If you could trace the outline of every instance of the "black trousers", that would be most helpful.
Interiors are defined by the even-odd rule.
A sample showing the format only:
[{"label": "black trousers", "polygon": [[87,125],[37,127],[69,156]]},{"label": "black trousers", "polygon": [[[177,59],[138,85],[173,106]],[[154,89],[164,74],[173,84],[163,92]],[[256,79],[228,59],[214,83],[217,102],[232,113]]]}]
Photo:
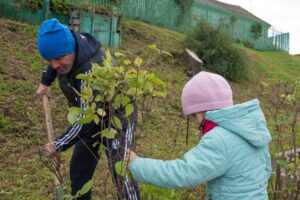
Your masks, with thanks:
[{"label": "black trousers", "polygon": [[[129,148],[132,148],[134,138],[133,133],[134,127],[128,126],[122,133],[118,133],[118,137],[115,139],[109,139],[97,137],[91,137],[83,140],[81,139],[75,144],[75,148],[71,159],[70,168],[70,172],[72,195],[75,195],[77,191],[81,189],[83,185],[92,179],[95,170],[100,157],[99,152],[99,145],[102,144],[106,147],[105,153],[108,159],[111,173],[112,173],[113,181],[116,187],[117,188],[122,188],[121,191],[117,190],[118,194],[118,199],[123,199],[125,195],[127,200],[139,200],[140,198],[137,183],[130,181],[126,178],[121,177],[117,175],[114,165],[120,160],[123,160],[125,151]],[[92,195],[91,189],[89,192],[79,198],[81,200],[90,200]],[[95,183],[98,181],[94,180],[93,182]],[[95,144],[98,142],[97,146]]]}]

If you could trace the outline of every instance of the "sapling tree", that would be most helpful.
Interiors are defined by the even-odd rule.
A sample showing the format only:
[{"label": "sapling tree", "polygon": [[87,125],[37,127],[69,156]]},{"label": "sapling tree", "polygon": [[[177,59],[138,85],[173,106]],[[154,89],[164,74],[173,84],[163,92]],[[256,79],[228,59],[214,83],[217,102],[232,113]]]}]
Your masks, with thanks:
[{"label": "sapling tree", "polygon": [[278,200],[281,199],[299,199],[300,195],[300,171],[299,144],[300,146],[299,127],[300,101],[300,79],[298,78],[292,82],[288,81],[282,81],[272,84],[263,83],[261,88],[260,97],[265,99],[268,103],[267,111],[268,110],[273,140],[271,147],[272,158],[273,162],[273,170],[269,185],[269,195],[270,199]]},{"label": "sapling tree", "polygon": [[[119,53],[115,53],[113,57],[108,49],[102,65],[92,64],[91,72],[86,74],[80,74],[75,77],[84,81],[81,92],[76,91],[84,105],[82,108],[76,107],[69,108],[68,117],[68,121],[73,124],[85,124],[93,122],[101,127],[101,131],[92,137],[111,139],[120,139],[124,133],[126,128],[126,124],[132,124],[137,118],[136,114],[137,106],[135,102],[145,102],[144,99],[148,97],[155,98],[161,98],[167,96],[167,88],[168,84],[161,80],[153,73],[146,70],[152,62],[153,64],[153,58],[144,62],[142,58],[138,56],[131,60],[126,58],[125,54]],[[128,167],[128,162],[122,160],[116,163],[109,161],[110,168],[114,167],[119,175],[130,179],[130,174],[127,169]],[[154,45],[148,46],[157,53],[154,59],[162,55],[172,56],[168,53],[159,49]],[[100,141],[94,145],[99,145],[99,151],[105,151],[106,147]],[[124,196],[123,188],[118,188],[118,197]],[[124,158],[125,151],[121,153],[120,158]],[[134,142],[128,149],[134,149]]]}]

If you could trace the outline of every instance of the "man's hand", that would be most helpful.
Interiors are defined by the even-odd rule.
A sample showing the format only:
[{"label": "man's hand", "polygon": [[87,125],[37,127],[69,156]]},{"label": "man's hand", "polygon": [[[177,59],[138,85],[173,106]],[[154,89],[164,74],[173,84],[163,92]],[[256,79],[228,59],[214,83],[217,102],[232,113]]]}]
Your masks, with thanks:
[{"label": "man's hand", "polygon": [[54,148],[52,143],[47,143],[45,146],[43,151],[44,155],[50,158],[54,157],[57,153]]},{"label": "man's hand", "polygon": [[49,95],[50,93],[50,87],[41,83],[38,88],[36,92],[37,95],[39,99],[42,99],[43,95]]}]

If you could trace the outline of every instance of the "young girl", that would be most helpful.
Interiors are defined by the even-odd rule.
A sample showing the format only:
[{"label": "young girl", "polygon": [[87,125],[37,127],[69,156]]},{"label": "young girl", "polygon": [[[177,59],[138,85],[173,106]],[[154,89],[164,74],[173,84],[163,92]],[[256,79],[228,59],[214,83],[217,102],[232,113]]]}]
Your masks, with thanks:
[{"label": "young girl", "polygon": [[268,145],[271,141],[271,137],[267,128],[265,118],[257,99],[246,102],[241,104],[233,105],[232,94],[231,88],[224,78],[216,74],[205,72],[200,72],[191,79],[185,86],[181,95],[183,113],[187,116],[194,115],[199,126],[203,126],[203,136],[198,145],[186,153],[182,159],[166,161],[139,157],[132,151],[129,157],[130,161],[129,169],[132,173],[134,180],[148,184],[171,188],[182,188],[195,186],[203,183],[207,183],[206,199],[219,200],[263,200],[268,199],[267,190],[267,185],[271,172],[271,161],[268,149]]}]

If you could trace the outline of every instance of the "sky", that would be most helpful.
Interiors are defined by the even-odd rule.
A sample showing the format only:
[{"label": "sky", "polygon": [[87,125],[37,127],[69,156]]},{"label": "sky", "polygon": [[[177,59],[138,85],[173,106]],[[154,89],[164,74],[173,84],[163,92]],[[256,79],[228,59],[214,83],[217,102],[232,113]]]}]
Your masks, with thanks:
[{"label": "sky", "polygon": [[276,30],[283,32],[290,32],[290,54],[300,54],[300,0],[217,0],[225,3],[237,5],[247,10],[256,16],[274,26]]}]

